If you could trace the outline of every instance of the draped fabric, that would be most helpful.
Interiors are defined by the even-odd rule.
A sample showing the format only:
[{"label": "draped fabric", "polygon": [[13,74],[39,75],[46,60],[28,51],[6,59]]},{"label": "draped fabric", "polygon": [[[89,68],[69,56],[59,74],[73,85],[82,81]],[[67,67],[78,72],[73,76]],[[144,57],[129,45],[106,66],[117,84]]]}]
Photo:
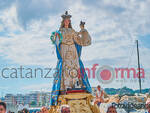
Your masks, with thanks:
[{"label": "draped fabric", "polygon": [[57,105],[57,101],[60,91],[61,78],[62,70],[62,59],[60,53],[60,44],[58,45],[55,43],[56,50],[58,61],[57,60],[56,72],[55,72],[53,84],[52,89],[51,96],[50,105]]},{"label": "draped fabric", "polygon": [[90,93],[92,93],[92,91],[88,78],[87,74],[86,74],[84,66],[80,58],[82,49],[82,46],[81,46],[76,43],[75,44],[78,54],[79,58],[79,62],[80,68],[81,76],[83,83],[86,87],[86,90]]}]

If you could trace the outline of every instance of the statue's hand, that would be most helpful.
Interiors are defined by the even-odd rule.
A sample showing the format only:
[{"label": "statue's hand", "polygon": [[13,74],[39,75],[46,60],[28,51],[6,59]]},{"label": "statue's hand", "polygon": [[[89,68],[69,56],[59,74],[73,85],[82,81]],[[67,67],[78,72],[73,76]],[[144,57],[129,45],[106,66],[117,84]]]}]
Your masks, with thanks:
[{"label": "statue's hand", "polygon": [[80,25],[81,30],[83,30],[85,25],[85,22],[82,22],[81,20]]}]

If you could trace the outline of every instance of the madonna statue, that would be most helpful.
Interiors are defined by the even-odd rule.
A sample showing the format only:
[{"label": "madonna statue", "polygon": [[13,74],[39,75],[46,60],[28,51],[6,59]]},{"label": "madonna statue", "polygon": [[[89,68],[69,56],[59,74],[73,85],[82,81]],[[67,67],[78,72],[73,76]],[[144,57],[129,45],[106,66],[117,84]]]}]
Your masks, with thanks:
[{"label": "madonna statue", "polygon": [[84,28],[85,22],[80,21],[80,26],[81,30],[78,32],[77,32],[72,28],[71,21],[71,14],[70,16],[66,10],[66,13],[61,16],[62,18],[61,26],[60,27],[58,31],[52,33],[51,37],[50,37],[53,43],[56,47],[56,51],[58,60],[56,68],[57,68],[57,72],[55,74],[54,79],[51,96],[51,105],[57,105],[58,97],[60,95],[64,94],[66,95],[68,91],[77,92],[83,91],[89,93],[93,92],[89,83],[88,78],[85,71],[84,66],[81,60],[81,54],[82,46],[87,46],[91,44],[91,38],[87,30]]}]

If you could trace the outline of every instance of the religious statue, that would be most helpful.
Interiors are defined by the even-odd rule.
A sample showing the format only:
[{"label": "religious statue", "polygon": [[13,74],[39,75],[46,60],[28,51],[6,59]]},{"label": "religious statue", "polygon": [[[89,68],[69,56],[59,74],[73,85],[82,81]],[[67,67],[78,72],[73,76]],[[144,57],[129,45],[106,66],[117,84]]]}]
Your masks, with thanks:
[{"label": "religious statue", "polygon": [[87,46],[91,44],[91,38],[87,30],[84,28],[85,22],[80,21],[80,26],[81,30],[78,32],[75,31],[72,27],[71,22],[71,18],[72,16],[68,14],[67,10],[66,13],[61,16],[62,18],[61,26],[60,27],[58,31],[52,33],[51,37],[50,37],[53,43],[56,47],[57,59],[58,57],[57,67],[56,65],[57,70],[55,74],[54,79],[51,96],[51,105],[57,105],[58,96],[62,94],[66,94],[67,91],[76,90],[76,91],[80,90],[79,91],[83,90],[87,92],[87,93],[91,93],[92,91],[91,87],[89,83],[88,78],[85,71],[84,66],[81,60],[81,54],[82,46]]}]

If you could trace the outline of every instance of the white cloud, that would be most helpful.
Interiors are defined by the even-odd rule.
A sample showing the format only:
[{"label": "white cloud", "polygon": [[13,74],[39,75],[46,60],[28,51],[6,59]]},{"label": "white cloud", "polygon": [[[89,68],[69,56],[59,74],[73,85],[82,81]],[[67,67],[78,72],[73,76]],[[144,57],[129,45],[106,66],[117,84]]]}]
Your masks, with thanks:
[{"label": "white cloud", "polygon": [[[114,3],[110,0],[97,2],[90,4],[85,4],[85,2],[80,0],[75,1],[66,1],[68,6],[64,6],[64,9],[68,9],[72,16],[72,23],[75,30],[79,31],[79,24],[80,20],[86,21],[86,27],[91,35],[92,37],[92,45],[87,47],[83,48],[82,55],[82,59],[86,62],[90,62],[89,66],[94,64],[91,63],[100,63],[101,65],[110,64],[107,60],[111,60],[115,66],[128,66],[129,57],[131,52],[130,50],[132,47],[135,39],[143,40],[139,38],[139,37],[150,33],[150,24],[149,17],[150,19],[149,9],[150,1],[148,0],[142,1],[130,0],[116,0]],[[54,15],[47,13],[47,20],[42,16],[38,19],[34,18],[38,15],[33,15],[33,16],[26,14],[31,17],[28,22],[26,20],[27,28],[25,31],[20,25],[20,12],[18,11],[20,7],[13,5],[13,6],[3,11],[0,16],[0,20],[3,26],[0,28],[7,28],[7,36],[0,36],[0,51],[6,60],[10,60],[14,63],[22,65],[41,65],[46,66],[50,65],[55,66],[57,58],[56,59],[56,54],[52,54],[53,50],[55,53],[55,50],[50,42],[49,37],[51,32],[59,28],[61,17],[60,17],[64,10],[59,11]],[[143,44],[141,48],[140,46],[141,60],[143,65],[146,69],[150,68],[149,64],[150,48],[146,48]],[[135,56],[132,59],[132,66],[136,66],[137,62]],[[33,1],[31,5],[39,6],[37,2]],[[30,8],[33,9],[23,13],[29,13],[35,9]],[[24,21],[25,17],[21,13],[21,17]],[[20,5],[24,3],[19,2]],[[36,8],[37,11],[41,9]],[[39,7],[44,7],[43,5]]]},{"label": "white cloud", "polygon": [[[56,58],[55,53],[53,56],[51,52],[56,50],[51,48],[54,46],[51,43],[49,38],[52,31],[51,26],[55,26],[56,21],[55,18],[49,20],[49,22],[37,21],[29,23],[28,26],[29,26],[27,30],[25,31],[20,30],[20,27],[17,19],[16,18],[16,11],[14,7],[12,7],[1,15],[2,22],[5,22],[5,27],[10,29],[8,32],[8,36],[10,37],[1,37],[0,46],[0,51],[7,61],[7,59],[8,59],[12,61],[12,63],[14,63],[22,65],[45,65],[43,66],[51,65],[55,63],[56,63]],[[15,30],[20,31],[19,34],[14,33]],[[14,15],[9,15],[11,13],[12,11]],[[5,14],[10,13],[7,15],[5,15]],[[13,21],[14,19],[15,21],[15,22]]]},{"label": "white cloud", "polygon": [[5,28],[8,32],[10,34],[15,32],[16,31],[23,31],[22,27],[19,26],[17,16],[16,7],[17,6],[13,5],[11,7],[0,12],[1,13],[0,17],[0,21],[2,24],[3,28]]},{"label": "white cloud", "polygon": [[52,84],[46,83],[43,83],[39,84],[35,84],[29,85],[22,87],[21,86],[21,90],[25,90],[29,92],[30,91],[49,91],[47,92],[51,91]]},{"label": "white cloud", "polygon": [[1,25],[0,27],[0,31],[3,31],[3,27]]}]

